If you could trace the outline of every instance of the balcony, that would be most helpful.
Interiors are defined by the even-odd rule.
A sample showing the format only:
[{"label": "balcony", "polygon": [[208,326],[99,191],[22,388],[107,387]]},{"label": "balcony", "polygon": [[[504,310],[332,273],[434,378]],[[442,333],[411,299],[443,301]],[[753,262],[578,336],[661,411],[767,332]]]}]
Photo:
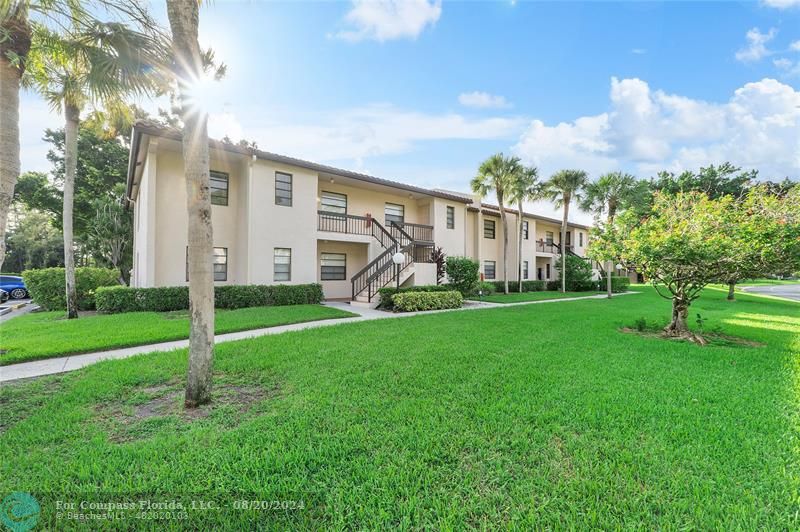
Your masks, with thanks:
[{"label": "balcony", "polygon": [[[322,211],[318,211],[318,230],[323,231],[359,235],[374,236],[374,225],[382,226],[375,218]],[[386,227],[389,233],[395,240],[400,240],[407,235],[414,242],[433,243],[433,227],[428,225],[409,223],[393,223]]]},{"label": "balcony", "polygon": [[553,242],[544,240],[540,240],[536,242],[536,252],[556,254],[560,253],[559,246]]}]

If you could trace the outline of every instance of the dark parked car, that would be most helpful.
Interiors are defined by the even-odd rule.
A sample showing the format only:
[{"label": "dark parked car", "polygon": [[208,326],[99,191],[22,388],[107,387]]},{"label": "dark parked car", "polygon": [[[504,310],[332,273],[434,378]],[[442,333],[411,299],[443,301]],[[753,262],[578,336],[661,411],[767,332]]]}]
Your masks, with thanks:
[{"label": "dark parked car", "polygon": [[4,290],[0,289],[0,304],[3,303],[5,303],[9,298],[9,293]]},{"label": "dark parked car", "polygon": [[8,293],[11,298],[16,299],[20,299],[28,297],[28,292],[26,287],[22,278],[18,276],[0,275],[0,288]]}]

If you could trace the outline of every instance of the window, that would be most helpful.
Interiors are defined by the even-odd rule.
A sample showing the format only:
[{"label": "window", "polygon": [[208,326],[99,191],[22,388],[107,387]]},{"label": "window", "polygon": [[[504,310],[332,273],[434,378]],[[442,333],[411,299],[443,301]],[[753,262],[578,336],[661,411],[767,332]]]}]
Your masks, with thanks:
[{"label": "window", "polygon": [[584,243],[583,239],[584,235],[583,232],[579,232],[579,246],[582,247],[583,247]]},{"label": "window", "polygon": [[215,247],[213,250],[213,269],[214,281],[227,281],[227,272],[228,260],[227,255],[228,251],[227,248],[219,248]]},{"label": "window", "polygon": [[399,204],[385,203],[385,223],[388,227],[393,222],[401,226],[404,222],[404,206]]},{"label": "window", "polygon": [[523,261],[523,279],[528,279],[529,273],[529,265],[528,261]]},{"label": "window", "polygon": [[537,269],[537,279],[541,281],[542,279],[543,281],[542,274],[542,269],[543,268],[539,267]]},{"label": "window", "polygon": [[[228,249],[224,247],[213,247],[213,277],[214,281],[227,281],[228,257]],[[188,251],[188,245],[186,248],[186,281],[189,282]]]},{"label": "window", "polygon": [[346,255],[338,253],[321,253],[321,281],[338,280],[346,280]]},{"label": "window", "polygon": [[320,210],[328,213],[343,214],[347,214],[347,195],[331,192],[322,191],[320,205]]},{"label": "window", "polygon": [[291,281],[291,248],[274,248],[274,272],[273,281]]},{"label": "window", "polygon": [[566,244],[567,246],[571,246],[571,231],[567,231],[566,234]]},{"label": "window", "polygon": [[275,205],[292,206],[292,175],[290,174],[279,172],[275,172]]},{"label": "window", "polygon": [[227,173],[215,171],[209,171],[210,183],[210,193],[211,203],[215,205],[228,206],[228,196],[229,176]]},{"label": "window", "polygon": [[547,245],[553,245],[553,240],[554,236],[553,232],[549,231],[548,230],[545,234],[545,238]]},{"label": "window", "polygon": [[451,206],[447,206],[446,211],[446,225],[447,229],[454,229],[454,218],[455,216],[454,207]]},{"label": "window", "polygon": [[550,280],[551,274],[551,266],[548,262],[548,264],[546,264],[546,279],[549,280]]},{"label": "window", "polygon": [[523,233],[523,237],[525,240],[529,239],[529,222],[527,221],[523,221],[523,227],[522,225]]},{"label": "window", "polygon": [[484,234],[484,238],[491,239],[495,239],[495,220],[484,220],[484,226],[483,230]]},{"label": "window", "polygon": [[484,261],[484,279],[491,280],[495,279],[496,265],[496,261]]}]

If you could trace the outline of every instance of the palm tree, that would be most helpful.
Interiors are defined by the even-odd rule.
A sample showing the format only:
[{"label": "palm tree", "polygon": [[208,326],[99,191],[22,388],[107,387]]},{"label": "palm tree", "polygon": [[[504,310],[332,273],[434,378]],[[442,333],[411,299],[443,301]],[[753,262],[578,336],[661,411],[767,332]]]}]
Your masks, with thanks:
[{"label": "palm tree", "polygon": [[[0,269],[5,257],[5,236],[9,211],[20,169],[19,112],[19,90],[27,65],[32,36],[32,28],[29,21],[29,13],[37,13],[39,20],[61,27],[82,24],[89,24],[94,20],[93,15],[80,2],[73,0],[50,0],[38,2],[31,0],[2,0],[0,4],[0,124],[0,220]],[[138,3],[121,0],[96,0],[92,3],[93,13],[103,12],[114,15],[117,20],[129,20],[147,33],[157,33],[157,25],[145,10]]]},{"label": "palm tree", "polygon": [[213,237],[211,214],[209,171],[209,147],[207,129],[207,114],[193,104],[191,96],[192,85],[198,81],[204,73],[203,56],[198,42],[199,10],[198,0],[167,0],[167,11],[172,34],[172,43],[174,56],[173,73],[177,84],[181,119],[183,123],[183,153],[187,192],[188,230],[188,258],[190,313],[190,346],[185,405],[188,409],[210,402],[211,396],[214,343],[214,291],[212,267]]},{"label": "palm tree", "polygon": [[501,153],[497,153],[484,161],[480,166],[477,174],[471,181],[471,189],[482,198],[486,196],[491,189],[495,191],[503,228],[503,269],[504,293],[508,294],[508,279],[507,275],[508,253],[508,227],[504,201],[510,193],[514,177],[520,170],[520,159],[516,157],[506,157]]},{"label": "palm tree", "polygon": [[80,24],[67,35],[58,34],[40,24],[33,24],[32,43],[26,62],[26,70],[22,80],[23,85],[35,89],[56,111],[63,111],[65,117],[63,215],[63,228],[67,318],[73,319],[78,317],[75,277],[73,218],[74,185],[77,166],[78,132],[81,112],[90,104],[104,105],[109,109],[119,109],[125,107],[119,103],[125,96],[154,93],[162,84],[158,75],[162,49],[157,41],[120,23],[93,22],[89,25]]},{"label": "palm tree", "polygon": [[538,199],[541,193],[540,186],[538,182],[538,169],[535,167],[527,167],[521,166],[518,171],[514,176],[510,191],[511,201],[516,203],[518,208],[518,291],[522,293],[523,257],[523,212],[524,202]]},{"label": "palm tree", "polygon": [[544,184],[543,195],[552,201],[556,207],[563,208],[560,243],[561,261],[561,291],[566,293],[567,254],[566,237],[570,204],[573,199],[580,200],[583,189],[587,183],[588,178],[586,171],[571,169],[558,171]]},{"label": "palm tree", "polygon": [[[610,226],[619,210],[638,206],[643,202],[648,183],[638,180],[630,174],[619,172],[612,172],[603,175],[596,181],[586,185],[580,208],[594,214],[598,220],[604,212],[606,216],[606,224]],[[613,259],[609,259],[606,263],[607,292],[610,298],[612,288],[611,271],[613,267]]]}]

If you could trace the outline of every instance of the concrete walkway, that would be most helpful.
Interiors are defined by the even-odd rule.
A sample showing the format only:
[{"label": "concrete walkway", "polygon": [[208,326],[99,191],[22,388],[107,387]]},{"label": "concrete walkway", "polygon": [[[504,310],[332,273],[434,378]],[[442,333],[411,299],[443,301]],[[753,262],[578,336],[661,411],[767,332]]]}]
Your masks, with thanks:
[{"label": "concrete walkway", "polygon": [[[356,317],[323,320],[222,334],[215,336],[215,343],[222,343],[293,331],[357,322],[381,319],[395,319],[409,317],[421,314],[430,314],[524,305],[556,303],[592,299],[606,299],[605,293],[598,295],[501,304],[485,302],[465,301],[465,306],[459,309],[404,313],[393,313],[355,306],[342,302],[326,302],[325,305],[358,314]],[[188,339],[132,347],[14,364],[0,367],[0,383],[41,376],[73,371],[103,360],[128,358],[140,354],[171,351],[188,347]],[[615,296],[634,294],[638,292],[626,292]]]}]

